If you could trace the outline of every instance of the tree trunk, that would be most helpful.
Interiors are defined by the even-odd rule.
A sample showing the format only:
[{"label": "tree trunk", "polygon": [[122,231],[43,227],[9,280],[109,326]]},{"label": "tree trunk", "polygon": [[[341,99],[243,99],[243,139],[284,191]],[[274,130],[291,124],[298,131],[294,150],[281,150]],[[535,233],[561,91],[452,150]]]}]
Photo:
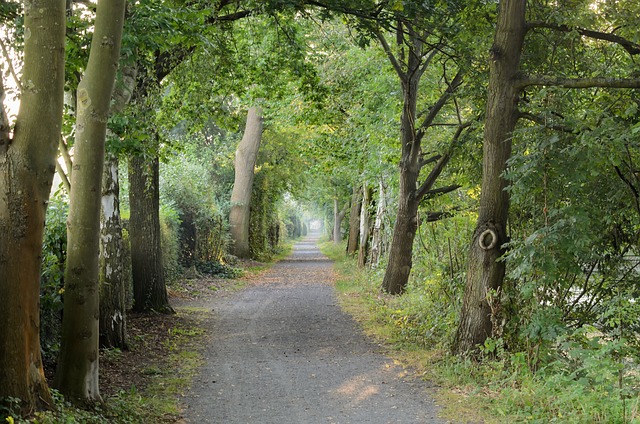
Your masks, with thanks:
[{"label": "tree trunk", "polygon": [[[128,349],[126,327],[126,306],[127,288],[130,283],[130,276],[125,261],[125,257],[122,222],[120,217],[119,160],[118,156],[114,154],[107,154],[105,161],[102,184],[102,196],[100,244],[100,346],[106,348],[118,348],[124,350]],[[112,95],[111,114],[121,113],[130,100],[135,86],[137,71],[134,67],[128,66],[121,69],[121,81],[116,86]]]},{"label": "tree trunk", "polygon": [[128,281],[128,277],[125,272],[123,239],[119,205],[119,189],[118,158],[113,155],[108,155],[105,164],[103,176],[100,245],[100,347],[127,349],[126,318],[126,285]]},{"label": "tree trunk", "polygon": [[413,243],[417,229],[417,213],[419,202],[416,198],[417,182],[420,170],[418,162],[421,153],[419,143],[416,143],[416,132],[415,125],[419,78],[417,70],[420,66],[418,56],[414,51],[409,56],[409,76],[402,84],[403,92],[403,110],[401,118],[401,138],[402,152],[400,166],[400,180],[398,208],[390,250],[388,263],[383,280],[382,286],[383,290],[391,294],[400,294],[405,290],[412,266],[412,257]]},{"label": "tree trunk", "polygon": [[194,214],[191,212],[186,212],[180,215],[180,265],[186,269],[190,269],[195,266],[197,257],[197,227]]},{"label": "tree trunk", "polygon": [[408,175],[408,172],[401,173],[400,196],[399,205],[390,248],[387,268],[384,277],[382,285],[383,290],[391,294],[400,294],[404,291],[407,284],[412,266],[412,258],[413,244],[417,229],[417,217],[418,203],[412,198],[411,192],[406,186],[412,182],[404,179],[413,180],[415,188],[415,179]]},{"label": "tree trunk", "polygon": [[347,245],[347,255],[355,255],[358,250],[358,246],[360,237],[360,220],[362,205],[362,187],[354,187],[353,191],[349,221],[349,235]]},{"label": "tree trunk", "polygon": [[491,52],[490,75],[484,134],[483,157],[483,175],[480,204],[477,225],[471,242],[465,291],[460,320],[453,347],[454,352],[461,354],[474,350],[492,335],[491,308],[487,300],[488,291],[501,289],[505,272],[505,263],[497,260],[504,254],[503,246],[508,240],[506,229],[509,201],[508,194],[505,188],[507,183],[503,176],[511,151],[511,137],[517,121],[517,104],[520,91],[516,84],[516,80],[525,33],[525,0],[502,0],[500,4],[500,10],[494,43]]},{"label": "tree trunk", "polygon": [[367,261],[369,252],[370,240],[370,210],[372,199],[372,190],[365,186],[363,192],[363,196],[360,219],[360,237],[358,253],[358,266],[361,268],[365,268]]},{"label": "tree trunk", "polygon": [[234,185],[231,197],[230,227],[232,242],[232,252],[236,257],[247,258],[251,256],[249,241],[250,206],[255,167],[263,130],[262,113],[261,109],[257,107],[251,107],[248,112],[245,133],[236,151],[235,164],[235,176]]},{"label": "tree trunk", "polygon": [[68,251],[65,272],[65,290],[61,346],[54,384],[67,399],[81,404],[100,401],[98,377],[99,323],[99,246],[101,193],[106,131],[106,127],[119,57],[124,17],[125,0],[100,0],[98,5],[90,54],[86,72],[78,87],[76,133],[74,163],[71,180],[70,209],[67,224],[67,239]]},{"label": "tree trunk", "polygon": [[148,159],[142,156],[135,156],[130,159],[129,166],[130,205],[131,211],[129,226],[131,249],[134,304],[133,310],[139,312],[149,312],[174,313],[168,301],[162,255],[159,208],[159,160],[157,156]]},{"label": "tree trunk", "polygon": [[386,214],[386,198],[384,182],[380,179],[378,202],[377,205],[375,222],[374,222],[371,246],[371,267],[376,267],[379,263],[380,259],[384,252],[384,243],[383,239],[384,235],[384,218]]},{"label": "tree trunk", "polygon": [[334,200],[334,214],[333,239],[334,243],[339,244],[342,240],[342,235],[341,228],[342,222],[346,214],[347,204],[341,211],[339,208],[339,201],[337,197]]},{"label": "tree trunk", "polygon": [[23,92],[12,144],[0,146],[0,259],[0,296],[3,308],[0,320],[0,400],[10,397],[20,399],[22,411],[28,413],[38,409],[53,407],[42,366],[39,332],[40,319],[39,308],[41,255],[46,207],[55,170],[55,162],[62,123],[64,86],[65,2],[61,0],[35,0],[25,3],[25,32],[31,35],[24,40]]}]

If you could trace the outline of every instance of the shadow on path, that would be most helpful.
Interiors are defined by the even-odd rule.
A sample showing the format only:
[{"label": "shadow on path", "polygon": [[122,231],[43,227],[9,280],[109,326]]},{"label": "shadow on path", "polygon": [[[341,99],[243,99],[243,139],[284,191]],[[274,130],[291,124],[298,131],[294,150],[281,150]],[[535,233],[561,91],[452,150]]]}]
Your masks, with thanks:
[{"label": "shadow on path", "polygon": [[332,262],[322,255],[316,245],[317,239],[310,237],[296,244],[290,257],[274,265],[259,281],[228,297],[212,300],[208,306],[214,310],[211,320],[204,323],[211,335],[204,353],[206,362],[185,399],[184,417],[188,423],[263,423],[286,424],[321,423],[436,423],[445,422],[437,418],[437,409],[429,393],[428,385],[422,381],[404,377],[404,372],[381,353],[379,348],[363,335],[353,320],[341,311],[337,304],[332,280]]}]

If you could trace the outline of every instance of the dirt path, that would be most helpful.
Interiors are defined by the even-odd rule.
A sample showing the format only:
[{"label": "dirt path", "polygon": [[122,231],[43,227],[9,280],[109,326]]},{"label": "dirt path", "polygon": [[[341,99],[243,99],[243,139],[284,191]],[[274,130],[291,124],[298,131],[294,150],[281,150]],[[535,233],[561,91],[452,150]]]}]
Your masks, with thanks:
[{"label": "dirt path", "polygon": [[383,355],[378,347],[364,336],[350,317],[340,311],[332,285],[332,263],[320,253],[313,238],[308,238],[296,245],[291,256],[275,265],[256,283],[233,295],[211,301],[206,307],[213,309],[212,318],[206,323],[212,336],[205,351],[206,361],[185,400],[184,416],[188,423],[257,423],[292,424],[315,423],[439,423],[436,407],[424,382],[404,377],[403,370]]}]

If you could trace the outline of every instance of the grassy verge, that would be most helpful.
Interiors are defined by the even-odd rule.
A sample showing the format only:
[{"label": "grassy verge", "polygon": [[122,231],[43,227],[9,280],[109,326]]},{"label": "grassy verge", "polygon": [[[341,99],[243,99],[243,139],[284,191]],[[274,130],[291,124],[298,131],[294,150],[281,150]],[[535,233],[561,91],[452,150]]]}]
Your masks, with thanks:
[{"label": "grassy verge", "polygon": [[500,352],[499,359],[488,357],[481,362],[466,360],[448,354],[447,342],[452,333],[438,333],[438,328],[455,328],[455,321],[445,313],[438,317],[439,310],[424,292],[411,292],[399,297],[386,296],[380,292],[381,272],[359,270],[352,259],[344,257],[344,246],[325,243],[320,246],[324,254],[334,260],[337,277],[336,284],[342,308],[357,319],[366,333],[387,347],[388,354],[398,362],[414,371],[416,376],[427,378],[438,385],[437,402],[442,408],[441,416],[453,422],[525,423],[640,423],[639,370],[622,366],[623,361],[614,359],[617,352],[615,343],[597,343],[588,350],[579,345],[567,343],[560,358],[548,363],[545,368],[532,371],[526,353]]}]

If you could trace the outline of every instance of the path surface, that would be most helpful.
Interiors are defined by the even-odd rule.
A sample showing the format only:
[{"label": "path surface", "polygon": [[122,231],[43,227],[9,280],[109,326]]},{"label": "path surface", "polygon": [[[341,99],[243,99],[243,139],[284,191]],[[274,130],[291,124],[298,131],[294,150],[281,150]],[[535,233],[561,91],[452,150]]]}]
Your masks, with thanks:
[{"label": "path surface", "polygon": [[294,246],[294,253],[287,259],[276,264],[256,283],[233,295],[211,301],[208,305],[214,312],[208,324],[212,337],[205,351],[205,363],[185,400],[184,418],[190,423],[258,423],[262,424],[349,423],[442,423],[437,417],[437,408],[429,394],[428,385],[422,381],[403,377],[403,370],[382,354],[379,347],[365,337],[351,318],[340,310],[332,284],[332,263],[320,253],[313,238],[308,238]]}]

